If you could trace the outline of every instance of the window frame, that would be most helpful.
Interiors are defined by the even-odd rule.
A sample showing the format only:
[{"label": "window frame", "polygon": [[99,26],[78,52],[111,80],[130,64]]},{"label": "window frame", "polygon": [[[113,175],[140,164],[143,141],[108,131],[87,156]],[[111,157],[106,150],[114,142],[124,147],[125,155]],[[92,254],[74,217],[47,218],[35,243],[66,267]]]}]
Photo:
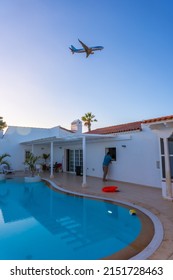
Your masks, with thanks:
[{"label": "window frame", "polygon": [[107,154],[109,152],[112,158],[112,161],[117,161],[117,157],[116,153],[117,155],[116,148],[117,147],[106,147],[105,150],[105,154]]}]

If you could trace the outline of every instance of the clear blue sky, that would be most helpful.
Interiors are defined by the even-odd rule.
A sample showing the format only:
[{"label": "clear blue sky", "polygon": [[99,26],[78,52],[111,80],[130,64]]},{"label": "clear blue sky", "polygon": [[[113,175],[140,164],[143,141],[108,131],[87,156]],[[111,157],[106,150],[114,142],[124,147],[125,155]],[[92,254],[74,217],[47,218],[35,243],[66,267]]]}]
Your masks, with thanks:
[{"label": "clear blue sky", "polygon": [[[45,127],[52,127],[58,125],[70,128],[70,123],[75,119],[79,118],[88,112],[94,113],[99,122],[93,124],[92,128],[102,127],[173,114],[173,0],[163,0],[44,0],[0,0],[0,116],[10,125]],[[84,54],[71,54],[69,47],[72,43],[75,47],[81,47],[77,39],[79,38],[88,46],[103,45],[105,49],[92,55],[86,59]]]}]

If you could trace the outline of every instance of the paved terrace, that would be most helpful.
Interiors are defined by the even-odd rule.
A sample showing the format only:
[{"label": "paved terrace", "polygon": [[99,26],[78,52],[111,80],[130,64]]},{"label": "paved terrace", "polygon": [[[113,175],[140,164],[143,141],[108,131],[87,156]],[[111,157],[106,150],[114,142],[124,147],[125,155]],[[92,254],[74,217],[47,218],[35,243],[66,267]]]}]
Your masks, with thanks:
[{"label": "paved terrace", "polygon": [[[173,202],[163,199],[162,196],[161,189],[154,188],[145,186],[128,183],[111,181],[103,182],[101,178],[87,177],[87,187],[83,188],[82,185],[82,177],[66,173],[55,173],[54,178],[50,180],[66,190],[87,194],[96,195],[108,198],[116,199],[123,202],[133,203],[135,208],[135,205],[142,207],[148,210],[158,217],[162,224],[164,231],[164,237],[162,242],[159,248],[155,252],[149,259],[154,260],[173,260]],[[101,190],[105,185],[115,185],[119,187],[120,192],[110,193],[106,193]],[[50,179],[49,174],[47,173],[42,173],[41,176],[44,179]]]}]

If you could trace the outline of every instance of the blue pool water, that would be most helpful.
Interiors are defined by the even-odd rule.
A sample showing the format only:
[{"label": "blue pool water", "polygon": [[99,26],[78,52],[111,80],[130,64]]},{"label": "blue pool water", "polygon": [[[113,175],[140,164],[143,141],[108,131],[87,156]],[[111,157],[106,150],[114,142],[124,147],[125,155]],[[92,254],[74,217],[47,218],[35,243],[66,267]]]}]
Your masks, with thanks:
[{"label": "blue pool water", "polygon": [[51,190],[44,182],[34,183],[26,183],[20,178],[18,179],[13,179],[0,182],[0,259],[7,260],[23,260],[27,259],[40,260],[47,260],[51,259],[64,260],[81,260],[100,259],[110,255],[122,249],[135,240],[139,234],[141,229],[141,223],[138,216],[129,216],[129,209],[106,202],[91,199],[68,195]]}]

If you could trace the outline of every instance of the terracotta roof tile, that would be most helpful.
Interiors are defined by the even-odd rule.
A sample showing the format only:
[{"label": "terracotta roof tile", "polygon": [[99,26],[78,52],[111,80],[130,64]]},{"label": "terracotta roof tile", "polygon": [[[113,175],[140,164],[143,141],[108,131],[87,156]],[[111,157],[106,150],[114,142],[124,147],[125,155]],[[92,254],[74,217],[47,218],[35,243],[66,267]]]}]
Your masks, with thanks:
[{"label": "terracotta roof tile", "polygon": [[93,130],[89,132],[86,133],[89,134],[110,134],[122,132],[126,132],[130,131],[141,130],[141,121],[137,121],[139,122],[134,122],[125,124],[117,125],[108,127],[100,128]]},{"label": "terracotta roof tile", "polygon": [[125,132],[136,131],[141,131],[142,129],[141,124],[145,124],[149,123],[165,121],[173,120],[173,115],[169,115],[171,116],[167,116],[156,118],[140,121],[123,124],[117,125],[101,128],[96,129],[89,132],[86,132],[86,134],[109,134]]},{"label": "terracotta roof tile", "polygon": [[156,118],[145,120],[144,119],[143,123],[148,123],[159,122],[163,121],[172,120],[173,119],[173,115],[169,115],[171,116],[167,116]]}]

